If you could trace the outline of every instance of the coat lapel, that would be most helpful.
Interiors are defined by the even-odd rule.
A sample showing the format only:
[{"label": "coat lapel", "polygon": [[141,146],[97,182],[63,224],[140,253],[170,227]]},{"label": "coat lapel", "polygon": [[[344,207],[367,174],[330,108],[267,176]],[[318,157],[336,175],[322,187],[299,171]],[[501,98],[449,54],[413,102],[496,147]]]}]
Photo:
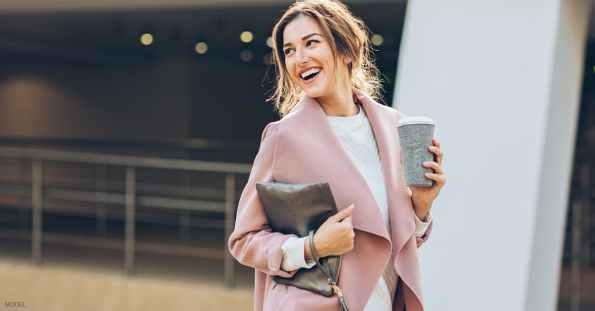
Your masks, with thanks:
[{"label": "coat lapel", "polygon": [[[423,304],[423,299],[418,254],[414,233],[415,229],[414,215],[411,198],[411,192],[405,184],[403,168],[400,163],[398,154],[400,147],[398,133],[396,127],[398,118],[393,111],[389,111],[390,108],[381,105],[359,91],[358,96],[363,105],[372,126],[377,143],[384,173],[391,225],[392,252],[395,259],[395,268],[407,287],[405,297],[408,306],[413,310],[415,305]],[[412,297],[414,293],[417,301],[411,301]]]},{"label": "coat lapel", "polygon": [[384,176],[391,221],[393,251],[394,257],[415,232],[415,224],[413,221],[413,210],[410,190],[405,186],[403,169],[400,163],[398,153],[400,149],[398,133],[396,128],[397,122],[397,118],[383,109],[390,109],[379,104],[364,94],[360,92],[360,98],[371,124],[376,140],[381,160]]},{"label": "coat lapel", "polygon": [[[293,144],[290,148],[301,154],[299,161],[305,160],[309,162],[308,167],[315,168],[316,174],[307,176],[308,182],[317,182],[325,179],[329,180],[340,210],[354,203],[353,222],[354,228],[374,234],[390,241],[383,219],[373,194],[364,178],[343,146],[324,112],[316,100],[305,96],[296,106],[289,115],[284,118],[283,123],[296,123],[300,126],[288,126],[294,133],[287,135],[297,139],[287,142],[277,142],[277,144]],[[285,168],[276,165],[277,171]],[[288,170],[294,170],[290,166]],[[287,150],[282,146],[280,149]],[[299,130],[299,134],[294,132]]]}]

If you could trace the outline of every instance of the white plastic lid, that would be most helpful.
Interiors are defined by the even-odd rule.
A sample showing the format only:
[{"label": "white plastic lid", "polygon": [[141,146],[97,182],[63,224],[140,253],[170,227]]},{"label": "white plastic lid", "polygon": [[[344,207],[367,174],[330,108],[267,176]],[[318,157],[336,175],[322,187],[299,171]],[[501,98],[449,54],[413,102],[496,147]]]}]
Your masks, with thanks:
[{"label": "white plastic lid", "polygon": [[430,118],[417,116],[418,117],[405,117],[401,118],[398,122],[397,127],[405,125],[420,124],[428,124],[435,125],[434,120]]}]

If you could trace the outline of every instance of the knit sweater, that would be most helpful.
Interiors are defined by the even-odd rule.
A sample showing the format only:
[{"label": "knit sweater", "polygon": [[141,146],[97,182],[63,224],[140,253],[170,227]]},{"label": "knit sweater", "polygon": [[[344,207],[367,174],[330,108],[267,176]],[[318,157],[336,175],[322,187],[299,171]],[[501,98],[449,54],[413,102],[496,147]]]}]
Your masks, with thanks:
[{"label": "knit sweater", "polygon": [[[378,205],[389,235],[391,237],[391,228],[386,189],[384,179],[384,175],[375,137],[371,126],[364,110],[360,107],[359,114],[349,117],[328,117],[331,124],[343,146],[369,186]],[[398,275],[394,267],[394,260],[391,253],[391,257],[370,298],[364,311],[392,311],[392,303],[398,279]],[[284,271],[291,271],[301,268],[310,268],[316,264],[313,260],[305,261],[304,256],[304,244],[306,237],[298,238],[292,237],[282,245],[283,261],[281,266]],[[432,219],[431,215],[427,215],[426,222],[421,222],[415,215],[416,228],[415,233],[418,238],[424,235]]]}]

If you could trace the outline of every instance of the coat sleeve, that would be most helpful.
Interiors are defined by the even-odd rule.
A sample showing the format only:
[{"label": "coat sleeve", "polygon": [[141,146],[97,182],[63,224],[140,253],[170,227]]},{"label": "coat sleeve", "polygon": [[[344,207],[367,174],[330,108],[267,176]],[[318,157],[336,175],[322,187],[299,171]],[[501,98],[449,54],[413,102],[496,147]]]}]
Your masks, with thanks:
[{"label": "coat sleeve", "polygon": [[425,233],[422,237],[416,237],[416,240],[417,248],[422,247],[420,246],[428,240],[431,233],[434,221],[432,221],[428,227],[427,231]]},{"label": "coat sleeve", "polygon": [[242,264],[251,267],[269,275],[278,275],[284,277],[292,277],[298,271],[287,272],[281,269],[282,257],[282,251],[281,247],[286,240],[295,235],[285,235],[271,230],[261,202],[256,191],[256,183],[263,181],[275,181],[273,174],[273,164],[278,128],[278,123],[270,123],[264,130],[259,151],[255,159],[248,182],[242,193],[239,203],[234,230],[230,237],[228,243],[231,254]]}]

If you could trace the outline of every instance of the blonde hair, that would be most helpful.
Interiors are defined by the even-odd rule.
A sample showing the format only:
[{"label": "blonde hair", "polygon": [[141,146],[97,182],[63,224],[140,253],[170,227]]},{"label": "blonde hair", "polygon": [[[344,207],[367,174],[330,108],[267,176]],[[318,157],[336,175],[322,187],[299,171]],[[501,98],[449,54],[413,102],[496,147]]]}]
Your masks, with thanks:
[{"label": "blonde hair", "polygon": [[334,0],[297,0],[285,13],[273,29],[273,56],[276,67],[277,79],[274,94],[268,99],[273,101],[275,108],[282,117],[289,113],[297,103],[305,94],[298,85],[294,84],[287,70],[283,50],[283,33],[286,26],[300,15],[308,16],[318,22],[324,36],[330,44],[335,61],[335,69],[337,64],[338,52],[352,60],[348,66],[351,83],[353,88],[364,92],[374,99],[383,100],[380,92],[382,88],[379,79],[379,72],[374,63],[374,58],[368,35],[369,31],[364,22],[354,16],[346,5]]}]

